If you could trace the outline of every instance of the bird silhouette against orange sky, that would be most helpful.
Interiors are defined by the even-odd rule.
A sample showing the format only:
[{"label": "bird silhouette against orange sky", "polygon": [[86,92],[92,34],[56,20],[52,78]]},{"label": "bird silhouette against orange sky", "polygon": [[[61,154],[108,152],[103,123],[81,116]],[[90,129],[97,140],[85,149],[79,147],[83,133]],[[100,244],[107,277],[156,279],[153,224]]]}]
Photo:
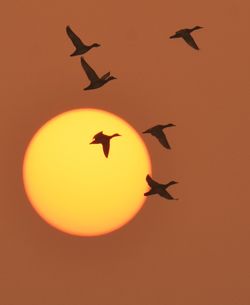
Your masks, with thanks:
[{"label": "bird silhouette against orange sky", "polygon": [[157,138],[158,140],[165,148],[170,149],[172,149],[171,148],[163,131],[163,129],[170,127],[174,127],[176,125],[172,124],[169,124],[165,125],[157,125],[143,132],[144,134],[149,133],[153,136]]},{"label": "bird silhouette against orange sky", "polygon": [[166,190],[169,186],[179,183],[175,181],[170,181],[169,183],[165,184],[161,184],[153,180],[150,176],[151,175],[147,175],[146,180],[148,184],[151,188],[148,192],[144,193],[144,196],[147,196],[157,194],[169,200],[179,200],[177,199],[172,197]]},{"label": "bird silhouette against orange sky", "polygon": [[101,45],[97,43],[93,43],[92,45],[85,45],[78,36],[74,33],[70,27],[71,26],[67,26],[66,29],[66,31],[68,35],[76,49],[70,56],[73,56],[82,55],[89,51],[90,50],[94,47],[98,47]]},{"label": "bird silhouette against orange sky", "polygon": [[106,84],[108,82],[112,80],[117,79],[109,74],[111,73],[109,72],[105,74],[100,78],[96,73],[93,68],[90,67],[90,66],[82,56],[81,59],[81,64],[90,82],[89,86],[85,87],[84,90],[90,90],[99,88]]},{"label": "bird silhouette against orange sky", "polygon": [[199,50],[199,48],[195,41],[191,35],[192,32],[199,29],[200,29],[204,28],[200,26],[196,26],[190,29],[182,29],[176,32],[174,35],[170,36],[170,39],[179,38],[183,38],[187,44],[188,44],[193,48],[197,50]]}]

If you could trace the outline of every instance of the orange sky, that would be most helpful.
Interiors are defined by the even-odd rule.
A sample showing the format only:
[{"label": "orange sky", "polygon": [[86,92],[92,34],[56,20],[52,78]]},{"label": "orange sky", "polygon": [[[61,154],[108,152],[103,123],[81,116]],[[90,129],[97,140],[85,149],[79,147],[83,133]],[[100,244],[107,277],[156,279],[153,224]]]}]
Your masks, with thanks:
[{"label": "orange sky", "polygon": [[[249,219],[249,165],[250,147],[248,138],[250,82],[249,1],[202,1],[130,0],[82,1],[78,0],[36,1],[7,1],[1,7],[1,88],[2,116],[1,120],[2,144],[2,187],[0,208],[1,268],[1,288],[0,303],[6,305],[167,305],[250,305],[249,276],[250,272]],[[167,131],[173,151],[166,151],[150,136],[144,137],[152,156],[154,179],[162,182],[174,179],[181,183],[171,188],[171,193],[181,200],[173,203],[157,197],[150,197],[141,211],[130,224],[110,235],[89,239],[67,236],[49,226],[37,215],[28,202],[22,184],[22,164],[25,148],[36,130],[49,119],[64,111],[82,107],[100,108],[118,114],[140,131],[159,123],[174,123],[178,126]],[[70,58],[73,48],[64,31],[68,23],[86,43],[99,42],[102,46],[91,51],[85,57],[98,73],[112,72],[118,79],[95,91],[86,92],[82,90],[88,82],[81,68],[79,58]],[[195,32],[194,36],[201,51],[194,51],[182,41],[168,39],[176,30],[195,25],[205,26],[203,30]]]}]

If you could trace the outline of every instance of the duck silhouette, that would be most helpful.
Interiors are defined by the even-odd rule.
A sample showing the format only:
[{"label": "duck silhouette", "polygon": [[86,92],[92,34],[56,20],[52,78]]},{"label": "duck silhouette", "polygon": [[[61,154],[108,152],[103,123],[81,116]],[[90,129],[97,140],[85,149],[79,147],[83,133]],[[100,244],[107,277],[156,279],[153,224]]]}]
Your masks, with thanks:
[{"label": "duck silhouette", "polygon": [[183,38],[187,44],[188,44],[193,48],[197,50],[199,50],[199,47],[197,45],[195,41],[191,35],[192,32],[199,29],[201,29],[204,27],[196,26],[190,29],[182,29],[176,32],[174,35],[170,36],[170,39],[177,38]]},{"label": "duck silhouette", "polygon": [[121,136],[120,134],[116,133],[110,136],[108,135],[103,134],[102,130],[101,132],[97,133],[93,138],[94,140],[89,144],[102,144],[104,155],[108,158],[110,147],[110,140],[114,137]]},{"label": "duck silhouette", "polygon": [[144,193],[144,196],[148,196],[156,194],[160,195],[160,196],[165,198],[169,200],[178,200],[177,198],[173,198],[166,190],[169,186],[179,183],[175,181],[170,181],[169,183],[165,184],[161,184],[153,180],[150,176],[151,175],[147,175],[146,180],[151,189],[148,192]]},{"label": "duck silhouette", "polygon": [[100,45],[101,44],[95,43],[94,43],[91,45],[85,45],[78,36],[74,33],[70,27],[71,26],[67,26],[66,28],[66,32],[71,40],[76,49],[70,56],[75,56],[84,54],[94,47],[99,47]]},{"label": "duck silhouette", "polygon": [[94,68],[91,68],[84,58],[81,55],[81,64],[87,76],[90,81],[90,85],[83,89],[86,90],[90,90],[99,88],[106,84],[108,82],[114,79],[116,79],[116,77],[111,76],[109,72],[105,74],[100,78],[93,69]]},{"label": "duck silhouette", "polygon": [[153,136],[157,138],[162,145],[167,149],[171,149],[171,148],[163,131],[163,129],[169,127],[173,127],[177,125],[172,124],[168,124],[166,125],[157,125],[143,132],[145,135],[145,133],[149,133]]}]

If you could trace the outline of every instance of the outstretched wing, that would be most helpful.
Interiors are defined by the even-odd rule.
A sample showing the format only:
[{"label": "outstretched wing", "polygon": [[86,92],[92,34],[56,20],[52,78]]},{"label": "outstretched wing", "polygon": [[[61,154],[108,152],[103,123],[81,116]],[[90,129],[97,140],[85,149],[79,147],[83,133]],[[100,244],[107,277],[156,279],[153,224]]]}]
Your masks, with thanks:
[{"label": "outstretched wing", "polygon": [[98,133],[93,136],[93,139],[97,138],[101,135],[103,135],[103,131],[102,131]]},{"label": "outstretched wing", "polygon": [[95,71],[92,69],[82,56],[81,57],[81,64],[88,78],[91,82],[95,82],[99,80],[99,78]]},{"label": "outstretched wing", "polygon": [[148,130],[143,131],[143,133],[151,133],[151,134],[155,131],[157,127],[155,126],[153,127],[146,129]]},{"label": "outstretched wing", "polygon": [[160,196],[165,198],[169,200],[174,200],[174,198],[165,190],[161,190],[163,191],[159,191],[158,193]]},{"label": "outstretched wing", "polygon": [[193,48],[197,50],[199,50],[199,48],[191,35],[192,34],[186,34],[182,36],[184,37],[183,38],[186,42],[187,43]]},{"label": "outstretched wing", "polygon": [[153,134],[165,148],[170,149],[171,149],[171,148],[163,131],[162,130],[160,131],[156,132],[158,133],[153,133]]},{"label": "outstretched wing", "polygon": [[148,184],[151,188],[154,188],[159,184],[151,178],[150,175],[147,175],[146,178],[146,180]]},{"label": "outstretched wing", "polygon": [[74,33],[70,27],[71,26],[67,26],[66,29],[66,31],[69,37],[74,45],[77,49],[81,47],[81,48],[85,46],[79,37]]},{"label": "outstretched wing", "polygon": [[104,141],[106,142],[102,144],[103,148],[104,156],[105,154],[106,158],[108,157],[110,146],[110,142],[108,141]]},{"label": "outstretched wing", "polygon": [[109,72],[105,74],[101,77],[101,79],[105,79],[110,76],[110,72]]}]

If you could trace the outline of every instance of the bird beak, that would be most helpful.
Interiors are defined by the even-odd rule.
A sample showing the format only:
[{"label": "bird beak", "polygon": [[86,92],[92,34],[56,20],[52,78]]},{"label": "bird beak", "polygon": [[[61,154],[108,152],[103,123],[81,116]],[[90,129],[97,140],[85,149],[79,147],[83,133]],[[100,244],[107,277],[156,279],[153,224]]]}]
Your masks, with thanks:
[{"label": "bird beak", "polygon": [[144,134],[148,133],[147,129],[146,131],[142,132]]},{"label": "bird beak", "polygon": [[94,139],[93,141],[88,144],[94,144]]}]

